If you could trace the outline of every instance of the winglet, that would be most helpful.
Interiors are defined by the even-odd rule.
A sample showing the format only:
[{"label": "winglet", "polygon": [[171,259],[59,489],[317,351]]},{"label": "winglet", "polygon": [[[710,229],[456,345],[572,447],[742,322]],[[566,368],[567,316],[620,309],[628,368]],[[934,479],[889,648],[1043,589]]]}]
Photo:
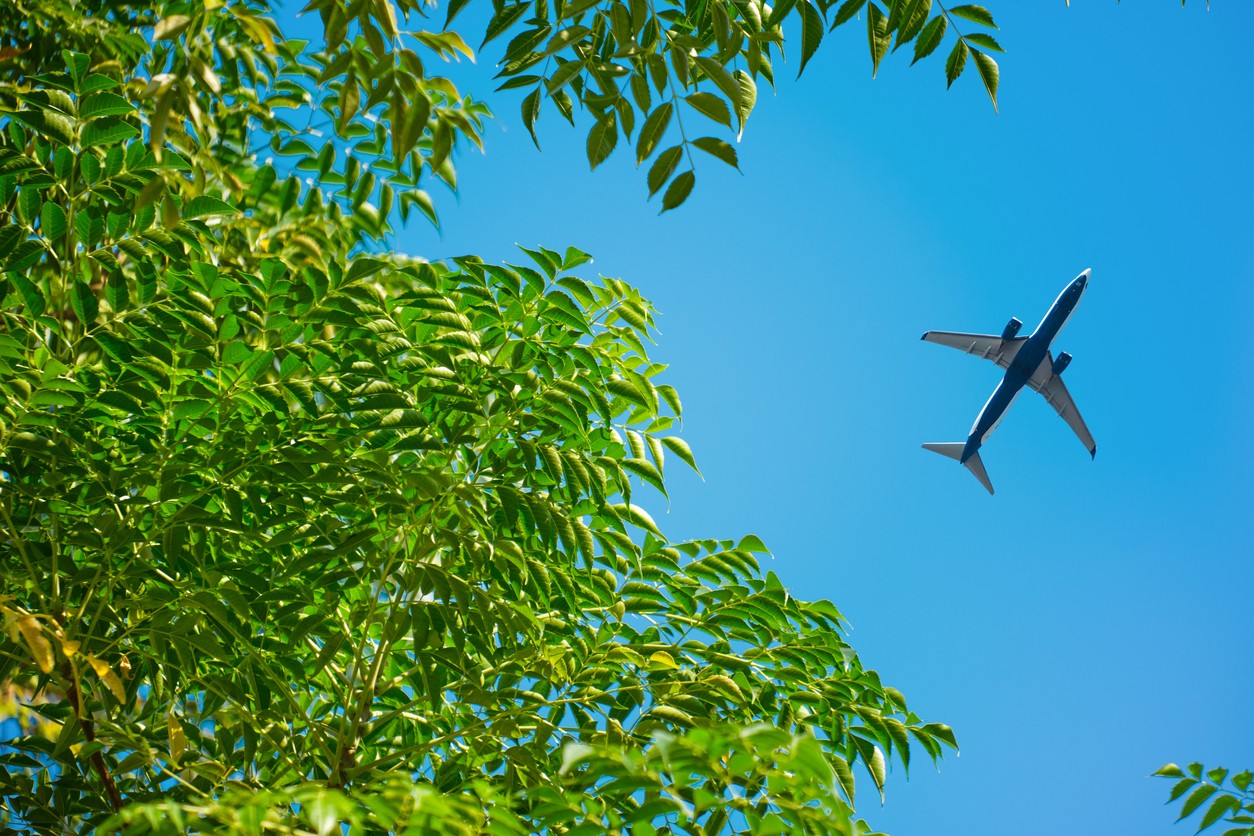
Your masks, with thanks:
[{"label": "winglet", "polygon": [[[994,490],[977,451],[962,464],[975,476],[991,495],[994,494]],[[940,454],[961,462],[965,444],[961,442],[951,443],[923,443],[923,448]]]}]

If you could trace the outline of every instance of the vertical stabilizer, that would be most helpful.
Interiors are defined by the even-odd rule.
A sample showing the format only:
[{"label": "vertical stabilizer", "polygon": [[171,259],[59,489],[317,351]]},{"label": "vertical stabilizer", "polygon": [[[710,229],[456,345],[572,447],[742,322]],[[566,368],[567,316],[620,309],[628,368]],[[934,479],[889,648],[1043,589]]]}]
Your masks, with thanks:
[{"label": "vertical stabilizer", "polygon": [[[994,491],[981,459],[977,451],[962,464],[972,473],[991,495]],[[923,448],[940,454],[960,462],[965,445],[962,441],[952,443],[923,443]]]}]

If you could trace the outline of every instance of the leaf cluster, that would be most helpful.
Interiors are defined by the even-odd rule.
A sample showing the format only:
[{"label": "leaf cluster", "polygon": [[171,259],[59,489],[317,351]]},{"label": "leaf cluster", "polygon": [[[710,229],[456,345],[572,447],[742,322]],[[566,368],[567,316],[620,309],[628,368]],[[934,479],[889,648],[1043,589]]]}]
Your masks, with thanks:
[{"label": "leaf cluster", "polygon": [[[1003,50],[988,33],[961,34],[956,21],[996,29],[991,13],[979,5],[944,6],[927,0],[784,0],[773,7],[758,0],[703,0],[699,1],[599,0],[511,2],[498,1],[483,43],[512,34],[503,54],[500,89],[528,89],[521,106],[523,123],[539,145],[535,126],[546,100],[573,126],[576,103],[595,119],[587,138],[587,159],[594,169],[609,157],[621,139],[633,146],[637,167],[650,160],[647,178],[649,197],[663,191],[662,212],[683,204],[695,185],[694,149],[739,169],[738,153],[728,139],[739,140],[756,102],[759,79],[775,85],[774,61],[784,55],[785,28],[799,27],[799,76],[829,32],[864,15],[873,74],[886,54],[913,42],[914,63],[936,51],[950,31],[956,37],[945,66],[949,85],[961,75],[970,56],[995,106],[1000,71],[990,53]],[[455,2],[449,8],[448,26],[463,5]]]},{"label": "leaf cluster", "polygon": [[1200,811],[1204,811],[1196,832],[1201,832],[1218,823],[1236,825],[1223,832],[1223,836],[1251,836],[1254,832],[1254,793],[1250,789],[1254,773],[1247,770],[1234,775],[1226,768],[1206,769],[1201,763],[1191,763],[1185,771],[1172,762],[1158,769],[1153,775],[1175,780],[1168,803],[1185,799],[1177,821],[1181,821]]}]

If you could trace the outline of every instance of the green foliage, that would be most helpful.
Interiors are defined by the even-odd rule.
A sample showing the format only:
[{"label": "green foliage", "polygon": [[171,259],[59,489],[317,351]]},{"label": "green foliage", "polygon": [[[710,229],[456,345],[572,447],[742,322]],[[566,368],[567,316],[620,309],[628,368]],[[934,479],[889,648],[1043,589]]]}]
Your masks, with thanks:
[{"label": "green foliage", "polygon": [[1218,823],[1237,825],[1224,831],[1222,836],[1252,836],[1254,832],[1254,793],[1249,790],[1254,777],[1254,772],[1246,771],[1230,776],[1228,769],[1216,768],[1208,770],[1200,763],[1191,763],[1186,771],[1173,763],[1164,765],[1153,775],[1175,780],[1168,803],[1184,798],[1182,810],[1177,821],[1181,821],[1199,811],[1204,811],[1196,832],[1200,832]]},{"label": "green foliage", "polygon": [[[873,75],[888,53],[913,42],[915,63],[935,51],[949,32],[956,38],[945,70],[950,85],[961,74],[970,53],[995,108],[999,68],[989,53],[1003,50],[987,32],[961,33],[957,22],[996,29],[991,13],[980,5],[961,5],[948,9],[933,0],[785,0],[772,7],[761,1],[647,2],[643,0],[498,2],[483,44],[513,34],[504,50],[500,89],[530,89],[521,106],[524,124],[538,144],[535,125],[547,99],[571,125],[576,102],[594,117],[587,144],[588,161],[594,169],[613,152],[619,133],[634,146],[637,166],[664,147],[647,174],[650,197],[667,185],[662,211],[680,206],[691,192],[696,178],[692,146],[708,151],[716,158],[738,169],[737,155],[725,139],[703,134],[724,129],[738,141],[756,102],[758,81],[775,82],[774,60],[783,56],[786,28],[800,44],[799,76],[830,31],[864,15]],[[662,143],[673,115],[678,144]],[[465,2],[451,4],[447,22],[451,22]]]},{"label": "green foliage", "polygon": [[[655,311],[638,290],[615,278],[580,275],[591,258],[576,248],[522,250],[516,264],[487,264],[472,255],[437,264],[387,251],[392,210],[435,216],[423,179],[455,183],[449,150],[462,139],[477,142],[483,107],[423,71],[416,48],[442,56],[467,50],[449,33],[401,33],[391,3],[315,3],[328,32],[321,52],[284,38],[259,2],[120,4],[63,0],[34,12],[0,7],[7,47],[0,56],[0,440],[0,682],[8,683],[23,730],[0,756],[0,813],[10,825],[45,834],[118,827],[127,832],[332,832],[341,822],[368,829],[466,833],[865,832],[854,816],[855,768],[882,794],[889,763],[956,745],[949,727],[922,721],[847,645],[833,604],[799,600],[757,562],[767,549],[757,537],[671,542],[639,503],[641,492],[665,492],[666,457],[697,467],[690,446],[676,433],[683,405],[651,353]],[[685,108],[730,127],[748,115],[740,77],[698,53],[687,70],[716,84],[658,104],[652,143]],[[683,202],[696,176],[676,169],[690,146],[735,166],[733,147],[704,137],[660,150],[648,178],[668,209]],[[594,128],[598,155],[609,155],[628,111],[607,107]]]}]

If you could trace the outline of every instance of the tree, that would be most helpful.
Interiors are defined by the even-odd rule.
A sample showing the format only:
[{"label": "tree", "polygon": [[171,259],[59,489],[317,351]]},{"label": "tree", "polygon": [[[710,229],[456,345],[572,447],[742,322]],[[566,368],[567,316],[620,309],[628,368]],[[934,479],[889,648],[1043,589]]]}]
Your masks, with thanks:
[{"label": "tree", "polygon": [[[574,248],[522,250],[519,264],[491,265],[471,256],[436,265],[385,250],[393,213],[436,215],[425,181],[456,182],[450,150],[478,139],[486,107],[426,71],[419,52],[469,51],[456,33],[400,30],[422,8],[412,2],[315,3],[328,33],[320,52],[284,37],[262,2],[54,2],[0,7],[0,560],[1,680],[16,688],[22,733],[4,742],[0,808],[11,827],[47,833],[121,827],[128,832],[385,830],[453,833],[864,832],[853,811],[856,764],[882,793],[889,757],[908,767],[912,746],[935,760],[955,739],[946,725],[923,722],[846,644],[834,605],[797,599],[756,561],[767,549],[756,536],[672,543],[632,497],[645,488],[665,493],[665,462],[696,464],[676,429],[683,406],[651,357],[654,309],[636,289],[615,278],[580,279],[587,255]],[[594,114],[588,157],[600,163],[622,130],[646,160],[682,106],[739,130],[752,106],[752,77],[767,77],[784,20],[800,20],[803,65],[821,40],[827,6],[712,3],[702,8],[542,3],[497,7],[487,39],[521,28],[506,49],[508,86],[536,85],[523,101],[529,127],[543,95],[568,115],[575,97]],[[930,53],[954,16],[992,25],[980,7],[957,7],[928,22],[929,2],[865,5],[874,66],[894,39]],[[677,161],[693,147],[727,159],[727,146],[684,135],[651,166],[649,188],[677,207],[694,182]],[[969,49],[992,41],[965,35],[951,53],[951,82]],[[831,15],[838,26],[864,7],[854,0]],[[320,144],[306,126],[318,119],[335,138]],[[996,65],[976,59],[992,95]],[[281,162],[258,161],[267,145]]]}]

